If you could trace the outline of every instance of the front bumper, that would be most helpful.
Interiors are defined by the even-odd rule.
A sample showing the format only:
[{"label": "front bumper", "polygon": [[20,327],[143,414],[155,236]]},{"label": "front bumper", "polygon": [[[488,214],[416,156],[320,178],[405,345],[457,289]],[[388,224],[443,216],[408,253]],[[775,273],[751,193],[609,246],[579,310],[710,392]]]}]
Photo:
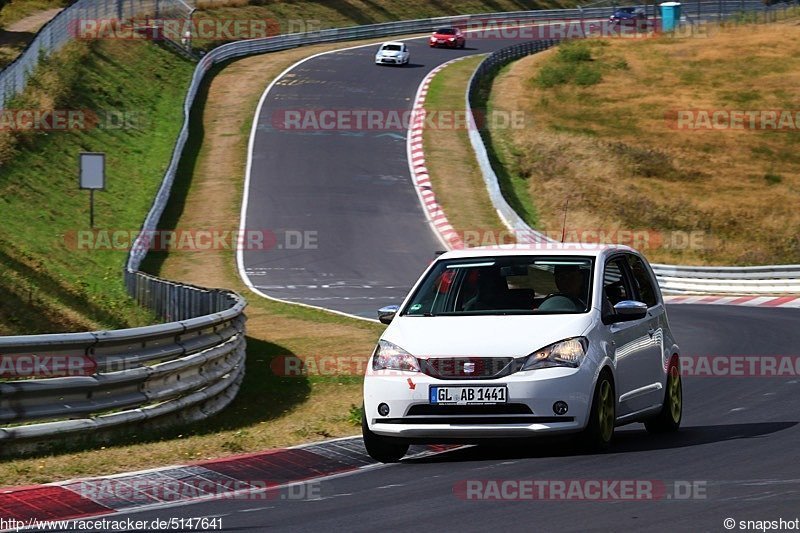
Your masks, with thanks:
[{"label": "front bumper", "polygon": [[[422,439],[451,438],[476,440],[501,437],[523,437],[546,433],[561,433],[578,432],[586,426],[590,409],[595,377],[590,364],[576,368],[551,368],[520,372],[499,379],[485,380],[441,380],[417,372],[395,372],[391,375],[372,373],[366,377],[364,387],[365,412],[370,430],[378,435]],[[437,406],[429,406],[429,386],[455,386],[459,385],[508,386],[508,404],[521,408],[528,408],[523,412],[497,414],[497,407],[488,406],[484,415],[480,407],[470,407],[470,414],[453,414],[435,411]],[[569,406],[568,412],[557,416],[553,410],[553,403],[564,400]],[[380,403],[386,403],[390,409],[388,416],[381,416],[376,409]],[[421,415],[408,413],[414,407],[427,411]]]},{"label": "front bumper", "polygon": [[375,63],[377,64],[394,65],[398,65],[402,64],[401,58],[389,57],[380,57],[375,59]]}]

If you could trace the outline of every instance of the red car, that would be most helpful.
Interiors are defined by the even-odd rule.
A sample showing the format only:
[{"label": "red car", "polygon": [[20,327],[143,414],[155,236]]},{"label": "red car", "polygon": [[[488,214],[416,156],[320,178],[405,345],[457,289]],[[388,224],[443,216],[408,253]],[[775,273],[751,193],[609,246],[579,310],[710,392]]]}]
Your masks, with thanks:
[{"label": "red car", "polygon": [[466,38],[460,29],[452,27],[443,27],[436,30],[430,38],[429,43],[429,47],[437,47],[464,48],[466,44]]}]

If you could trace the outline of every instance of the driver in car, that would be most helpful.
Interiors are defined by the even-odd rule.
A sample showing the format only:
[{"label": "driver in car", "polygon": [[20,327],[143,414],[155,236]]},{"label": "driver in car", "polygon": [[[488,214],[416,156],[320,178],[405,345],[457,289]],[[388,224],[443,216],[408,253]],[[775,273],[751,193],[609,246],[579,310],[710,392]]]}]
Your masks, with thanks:
[{"label": "driver in car", "polygon": [[568,265],[559,265],[554,268],[554,280],[559,292],[548,296],[537,309],[541,311],[554,312],[581,312],[586,310],[586,303],[583,298],[586,298],[585,279],[583,274],[578,266]]}]

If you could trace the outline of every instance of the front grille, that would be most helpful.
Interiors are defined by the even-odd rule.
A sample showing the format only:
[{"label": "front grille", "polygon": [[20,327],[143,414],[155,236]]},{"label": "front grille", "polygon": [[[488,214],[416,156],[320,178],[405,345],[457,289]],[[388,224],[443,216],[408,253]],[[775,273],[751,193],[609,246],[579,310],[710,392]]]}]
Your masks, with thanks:
[{"label": "front grille", "polygon": [[432,377],[445,380],[450,379],[493,379],[509,375],[517,371],[517,364],[513,357],[465,357],[461,358],[437,358],[419,359],[422,372]]},{"label": "front grille", "polygon": [[440,405],[420,404],[411,406],[405,416],[443,416],[466,415],[510,415],[533,414],[532,410],[526,404],[510,403],[505,404],[487,405]]},{"label": "front grille", "polygon": [[375,419],[374,424],[442,424],[455,425],[512,424],[552,423],[565,422],[574,422],[574,417],[562,416],[531,416],[484,416],[462,417],[426,417],[404,418]]}]

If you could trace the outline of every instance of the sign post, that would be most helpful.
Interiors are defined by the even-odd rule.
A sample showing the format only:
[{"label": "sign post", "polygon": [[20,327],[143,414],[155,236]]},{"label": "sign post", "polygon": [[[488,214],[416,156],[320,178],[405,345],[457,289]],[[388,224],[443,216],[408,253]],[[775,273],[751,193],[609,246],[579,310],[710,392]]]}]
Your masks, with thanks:
[{"label": "sign post", "polygon": [[90,192],[90,228],[94,230],[94,190],[105,190],[105,153],[84,152],[79,154],[79,185],[80,189],[88,189]]}]

